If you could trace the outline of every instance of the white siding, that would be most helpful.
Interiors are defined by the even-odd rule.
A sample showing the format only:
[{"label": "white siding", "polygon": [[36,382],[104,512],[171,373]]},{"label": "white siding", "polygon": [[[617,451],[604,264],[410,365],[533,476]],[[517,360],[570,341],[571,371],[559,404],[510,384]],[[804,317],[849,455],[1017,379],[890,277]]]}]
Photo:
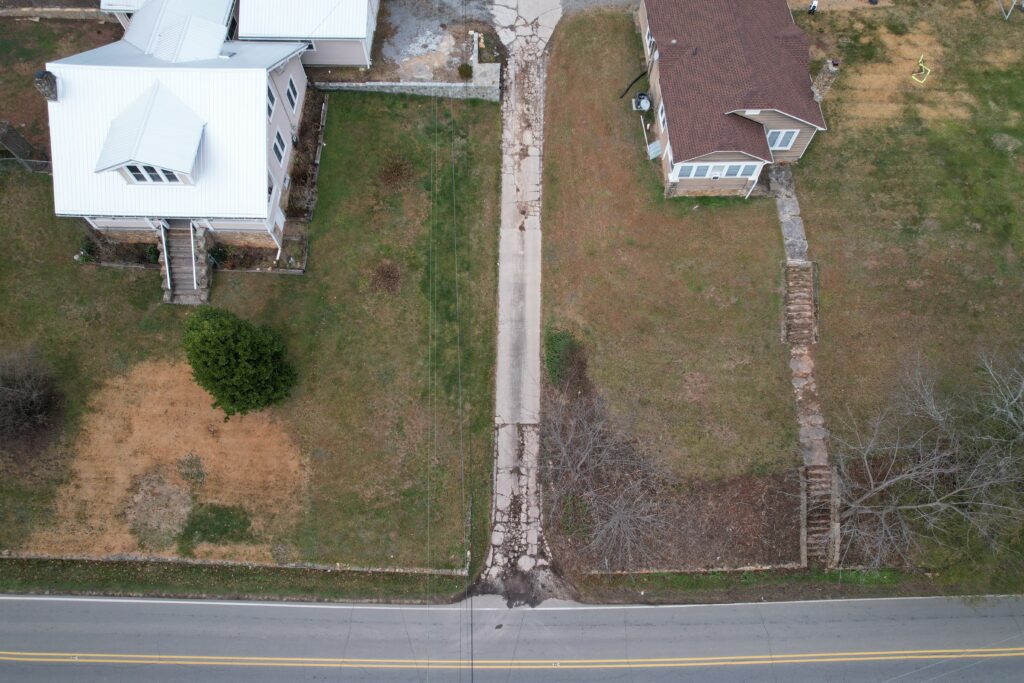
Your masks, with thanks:
[{"label": "white siding", "polygon": [[[94,67],[53,63],[47,66],[61,80],[61,101],[49,103],[54,185],[55,213],[62,215],[192,217],[196,216],[267,218],[266,179],[266,69],[189,69]],[[172,187],[128,184],[117,172],[97,173],[93,172],[111,121],[157,81],[185,103],[206,123],[194,173],[195,185]]]}]

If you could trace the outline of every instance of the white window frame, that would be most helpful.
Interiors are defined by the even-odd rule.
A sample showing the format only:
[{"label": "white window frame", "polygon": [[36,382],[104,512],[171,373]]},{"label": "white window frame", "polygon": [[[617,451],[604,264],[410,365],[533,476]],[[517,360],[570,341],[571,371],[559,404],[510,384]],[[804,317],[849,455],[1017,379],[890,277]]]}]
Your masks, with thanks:
[{"label": "white window frame", "polygon": [[[275,156],[279,162],[279,163],[283,168],[288,150],[286,141],[281,133],[280,129],[276,129],[273,145],[273,149]],[[280,144],[280,150],[279,147],[279,142]]]},{"label": "white window frame", "polygon": [[646,31],[645,42],[647,49],[647,53],[650,57],[655,54],[655,40],[652,32],[648,26]]},{"label": "white window frame", "polygon": [[148,164],[130,163],[121,167],[121,174],[130,184],[143,185],[168,185],[172,186],[190,184],[188,177],[170,170]]},{"label": "white window frame", "polygon": [[276,93],[275,94],[273,88],[268,82],[267,89],[268,120],[271,120],[276,109],[277,98]]},{"label": "white window frame", "polygon": [[[769,146],[772,151],[786,151],[791,150],[799,136],[800,129],[775,129],[773,130],[768,130],[766,134]],[[786,135],[792,133],[788,145],[781,145],[780,142],[785,139]],[[771,140],[773,134],[777,134],[776,141],[773,145]]]},{"label": "white window frame", "polygon": [[659,122],[661,129],[663,133],[668,134],[667,125],[667,116],[664,105],[663,100],[659,105],[658,114]]},{"label": "white window frame", "polygon": [[297,87],[295,84],[293,77],[289,76],[286,91],[286,98],[289,102],[289,103],[294,114],[297,109],[297,105],[299,100],[298,95]]},{"label": "white window frame", "polygon": [[[675,164],[672,171],[672,181],[685,180],[711,180],[715,179],[743,180],[748,181],[757,176],[761,164],[757,162],[747,162],[731,162],[720,164],[709,162],[696,162]],[[713,174],[717,168],[720,172],[719,176],[715,178]]]}]

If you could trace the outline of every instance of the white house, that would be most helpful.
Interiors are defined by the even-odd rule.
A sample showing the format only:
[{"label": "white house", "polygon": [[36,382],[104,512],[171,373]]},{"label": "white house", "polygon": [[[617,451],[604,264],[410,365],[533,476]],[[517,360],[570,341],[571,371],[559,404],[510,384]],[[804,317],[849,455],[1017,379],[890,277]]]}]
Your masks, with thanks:
[{"label": "white house", "polygon": [[146,0],[101,0],[100,5],[101,10],[116,17],[123,27],[127,28],[129,24],[132,14],[137,11],[142,7]]},{"label": "white house", "polygon": [[[127,29],[135,12],[141,9],[147,0],[100,0],[100,10],[113,16]],[[234,36],[237,29],[237,18],[234,9],[234,2],[229,3],[212,2],[210,7],[215,7],[218,13],[222,8],[226,13],[224,21],[228,26],[227,37],[230,38]]]},{"label": "white house", "polygon": [[122,41],[51,63],[37,75],[37,86],[47,96],[51,137],[55,211],[58,216],[80,217],[109,239],[155,243],[161,248],[167,299],[191,304],[203,299],[207,272],[205,251],[210,242],[280,248],[293,140],[297,135],[307,82],[299,58],[307,47],[304,43],[225,41],[232,0],[149,0],[135,14]]},{"label": "white house", "polygon": [[248,40],[301,40],[309,43],[309,50],[301,57],[304,64],[315,66],[353,66],[370,67],[371,53],[380,0],[259,0],[239,0],[238,38]]}]

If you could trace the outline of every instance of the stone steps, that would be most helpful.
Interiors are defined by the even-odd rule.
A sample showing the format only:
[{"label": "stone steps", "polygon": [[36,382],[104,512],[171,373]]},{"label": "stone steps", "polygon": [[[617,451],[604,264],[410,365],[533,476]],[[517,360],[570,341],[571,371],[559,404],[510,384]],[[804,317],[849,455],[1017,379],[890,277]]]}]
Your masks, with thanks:
[{"label": "stone steps", "polygon": [[206,273],[201,269],[209,267],[204,263],[194,260],[193,251],[194,239],[191,228],[171,228],[166,231],[166,245],[167,253],[161,257],[166,289],[166,278],[169,269],[171,286],[169,291],[165,292],[165,302],[186,305],[200,305],[207,302],[209,297],[208,287],[196,286],[196,280],[207,281]]},{"label": "stone steps", "polygon": [[832,485],[833,471],[828,465],[812,465],[805,467],[806,522],[805,520],[807,554],[809,563],[825,566],[830,566],[829,553],[833,528]]},{"label": "stone steps", "polygon": [[817,299],[815,291],[815,263],[808,261],[791,261],[785,264],[785,292],[783,336],[786,343],[811,345],[818,341],[818,327],[817,323],[818,311]]}]

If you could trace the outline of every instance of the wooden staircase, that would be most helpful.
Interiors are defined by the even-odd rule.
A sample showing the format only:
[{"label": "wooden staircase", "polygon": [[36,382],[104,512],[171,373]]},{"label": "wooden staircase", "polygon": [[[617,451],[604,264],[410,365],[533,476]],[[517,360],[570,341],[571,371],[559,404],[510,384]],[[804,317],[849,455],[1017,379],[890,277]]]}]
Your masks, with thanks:
[{"label": "wooden staircase", "polygon": [[810,465],[805,468],[806,532],[806,550],[809,564],[826,567],[832,566],[831,555],[833,551],[833,527],[835,520],[832,491],[833,483],[833,471],[828,465]]},{"label": "wooden staircase", "polygon": [[166,253],[161,255],[161,260],[165,302],[183,305],[202,305],[209,301],[209,290],[207,284],[209,280],[209,267],[204,249],[194,249],[195,241],[191,227],[170,227],[165,230]]},{"label": "wooden staircase", "polygon": [[783,340],[788,343],[799,345],[810,345],[818,342],[818,308],[816,292],[816,279],[815,264],[810,261],[800,261],[790,260],[785,263],[785,306],[783,332]]}]

